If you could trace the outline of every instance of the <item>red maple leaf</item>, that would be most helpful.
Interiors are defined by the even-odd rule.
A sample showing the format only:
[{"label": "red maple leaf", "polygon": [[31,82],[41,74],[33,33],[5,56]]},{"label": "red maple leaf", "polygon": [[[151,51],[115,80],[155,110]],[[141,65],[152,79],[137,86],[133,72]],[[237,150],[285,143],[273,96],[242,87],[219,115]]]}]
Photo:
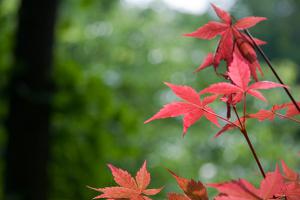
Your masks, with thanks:
[{"label": "red maple leaf", "polygon": [[257,112],[258,113],[250,114],[247,116],[250,118],[255,118],[259,120],[259,121],[263,121],[269,119],[267,120],[273,121],[277,113],[275,112],[278,110],[280,110],[286,107],[285,104],[281,104],[283,105],[275,105],[270,109],[272,110],[266,110],[262,109]]},{"label": "red maple leaf", "polygon": [[259,190],[252,185],[252,184],[247,181],[243,179],[238,179],[240,180],[234,180],[229,182],[221,183],[206,184],[210,187],[212,187],[218,190],[220,194],[220,195],[214,199],[219,200],[223,199],[244,200],[258,200],[259,198]]},{"label": "red maple leaf", "polygon": [[168,193],[168,199],[171,200],[190,200],[190,198],[183,194],[173,193]]},{"label": "red maple leaf", "polygon": [[185,194],[170,193],[168,194],[169,200],[208,200],[207,192],[205,186],[199,180],[198,182],[193,180],[193,179],[190,180],[179,176],[170,170],[168,170],[176,180],[178,182],[177,183],[184,193]]},{"label": "red maple leaf", "polygon": [[239,102],[248,94],[257,98],[263,101],[267,101],[266,98],[257,90],[266,89],[281,87],[286,87],[286,86],[274,82],[266,81],[262,81],[256,82],[248,87],[250,80],[250,71],[248,65],[243,61],[239,55],[235,54],[233,60],[229,67],[228,76],[232,83],[224,82],[213,84],[206,88],[201,91],[200,94],[209,93],[217,94],[230,95],[235,94],[230,103],[234,105]]},{"label": "red maple leaf", "polygon": [[300,178],[298,173],[297,173],[288,167],[284,161],[282,159],[281,164],[284,175],[284,177],[287,181],[298,182],[300,181],[299,177]]},{"label": "red maple leaf", "polygon": [[[233,58],[233,53],[237,48],[243,56],[246,61],[249,62],[249,66],[251,70],[251,73],[254,79],[257,80],[256,69],[257,67],[260,71],[260,68],[255,51],[253,48],[253,44],[251,39],[246,35],[239,31],[247,29],[266,19],[267,18],[261,17],[246,17],[237,21],[236,23],[233,23],[230,14],[223,10],[213,4],[211,4],[216,13],[223,22],[219,22],[213,21],[209,22],[192,33],[184,34],[185,36],[192,37],[209,40],[214,38],[219,34],[221,38],[214,56],[212,53],[208,54],[203,63],[195,71],[199,71],[211,65],[217,68],[221,60],[225,60],[229,66]],[[262,41],[255,38],[253,39],[258,46],[266,43]]]},{"label": "red maple leaf", "polygon": [[[299,115],[300,113],[294,104],[292,102],[290,103],[285,104],[285,105],[287,108],[286,116],[291,117],[297,115]],[[297,105],[300,106],[300,102],[297,102]]]},{"label": "red maple leaf", "polygon": [[222,127],[222,129],[215,134],[214,138],[216,138],[223,134],[224,132],[234,129],[238,128],[241,129],[240,125],[241,125],[240,123],[244,124],[246,119],[245,117],[239,117],[241,118],[237,120],[232,123],[228,123]]},{"label": "red maple leaf", "polygon": [[[265,178],[261,182],[259,189],[255,188],[252,184],[243,179],[235,180],[223,183],[219,183],[207,184],[209,187],[213,187],[219,191],[219,195],[214,200],[247,200],[282,199],[290,199],[295,200],[300,198],[300,184],[298,183],[298,179],[290,182],[290,181],[286,182],[284,176],[280,173],[278,165],[275,170],[276,171],[267,173]],[[284,173],[296,179],[296,173],[287,167],[283,161],[282,165]]]},{"label": "red maple leaf", "polygon": [[299,200],[300,196],[300,184],[296,182],[292,182],[292,183],[287,184],[285,189],[284,191],[284,195],[285,199],[292,200]]},{"label": "red maple leaf", "polygon": [[89,187],[92,189],[104,193],[100,195],[95,197],[94,199],[98,199],[102,198],[109,199],[119,199],[142,200],[149,200],[151,199],[145,195],[152,196],[150,195],[155,195],[160,192],[162,188],[156,189],[146,189],[150,183],[151,178],[146,166],[146,160],[140,169],[137,173],[135,177],[135,179],[126,171],[118,168],[110,164],[108,164],[108,168],[109,167],[111,171],[115,181],[119,186],[111,187],[99,188],[95,188]]},{"label": "red maple leaf", "polygon": [[273,121],[276,115],[274,111],[273,113],[273,110],[265,110],[263,109],[254,114],[249,114],[248,116],[251,118],[255,118],[259,120],[259,121],[263,121],[269,119],[267,120]]},{"label": "red maple leaf", "polygon": [[274,197],[275,196],[279,196],[283,195],[282,193],[282,189],[283,189],[285,185],[284,183],[284,179],[279,170],[279,168],[277,165],[276,168],[274,172],[270,172],[266,174],[266,176],[262,181],[260,185],[260,187],[259,196],[263,199],[270,199]]},{"label": "red maple leaf", "polygon": [[168,83],[164,83],[170,87],[175,94],[179,97],[185,101],[178,102],[173,102],[165,105],[162,109],[149,119],[143,123],[147,123],[153,120],[172,117],[176,117],[182,115],[183,115],[183,134],[185,135],[188,128],[192,125],[203,116],[214,124],[219,127],[218,119],[216,115],[213,110],[209,107],[207,105],[213,102],[217,97],[216,95],[205,97],[202,101],[199,94],[192,88],[188,86],[175,85]]}]

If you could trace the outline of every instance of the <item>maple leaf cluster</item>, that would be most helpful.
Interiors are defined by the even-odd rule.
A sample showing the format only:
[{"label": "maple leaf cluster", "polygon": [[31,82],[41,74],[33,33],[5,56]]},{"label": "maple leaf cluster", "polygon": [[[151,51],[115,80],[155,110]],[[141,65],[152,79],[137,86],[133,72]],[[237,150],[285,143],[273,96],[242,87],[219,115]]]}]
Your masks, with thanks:
[{"label": "maple leaf cluster", "polygon": [[[269,89],[279,87],[287,87],[287,86],[273,82],[267,81],[259,81],[249,85],[250,79],[250,71],[247,65],[239,56],[235,54],[233,60],[229,66],[228,75],[230,82],[222,82],[213,84],[199,92],[188,86],[175,85],[170,83],[165,83],[175,94],[177,96],[183,100],[170,103],[165,105],[162,109],[149,119],[144,122],[147,123],[153,120],[183,115],[183,134],[186,134],[187,129],[202,117],[204,117],[215,125],[219,127],[218,117],[228,123],[224,127],[233,126],[241,128],[238,124],[231,122],[216,114],[214,110],[207,105],[217,100],[219,95],[222,95],[221,100],[235,107],[235,105],[245,99],[248,94],[260,100],[267,102],[267,100],[259,90]],[[293,104],[285,104],[289,109],[288,116],[292,116],[298,114],[297,110],[293,108]],[[213,95],[204,97],[201,101],[201,96],[208,93]],[[246,121],[246,116],[243,116],[244,122]],[[254,118],[253,115],[248,115]]]},{"label": "maple leaf cluster", "polygon": [[[147,123],[159,119],[182,116],[183,126],[183,135],[185,135],[189,127],[202,118],[208,120],[217,127],[220,127],[219,119],[226,123],[218,132],[214,137],[218,137],[226,131],[233,129],[239,129],[244,136],[248,144],[262,174],[263,178],[258,189],[246,180],[242,179],[234,180],[222,183],[211,183],[206,185],[201,182],[181,177],[169,170],[172,175],[183,192],[183,194],[172,192],[168,194],[168,200],[209,200],[208,196],[206,186],[217,189],[219,193],[213,200],[268,200],[277,199],[300,200],[300,178],[298,174],[287,166],[284,161],[281,161],[281,172],[277,164],[275,171],[271,172],[265,173],[248,136],[246,128],[246,121],[249,119],[256,119],[260,121],[268,120],[273,121],[276,115],[277,117],[289,119],[295,122],[300,123],[294,116],[299,115],[299,111],[295,105],[300,106],[300,102],[296,102],[291,98],[293,102],[275,105],[269,110],[262,109],[253,114],[247,114],[246,98],[250,96],[262,101],[268,102],[260,90],[266,90],[279,87],[287,89],[286,85],[268,81],[259,81],[257,74],[257,70],[263,74],[254,48],[265,43],[264,41],[254,38],[242,32],[267,18],[261,17],[247,17],[236,21],[227,12],[212,4],[213,9],[221,20],[221,22],[212,21],[208,23],[191,33],[185,34],[185,36],[209,40],[214,38],[220,36],[216,52],[208,54],[200,66],[194,71],[198,72],[212,65],[216,72],[221,61],[224,60],[226,64],[226,72],[221,74],[225,81],[213,84],[199,91],[194,90],[191,86],[177,85],[166,82],[165,83],[180,100],[169,103],[165,105],[155,114],[143,123]],[[93,199],[125,200],[151,200],[150,196],[158,194],[163,188],[153,189],[147,189],[150,183],[151,178],[146,165],[146,160],[134,178],[126,171],[118,168],[110,164],[108,166],[118,186],[99,188],[90,188],[102,193]],[[226,104],[227,112],[227,116],[224,117],[216,113],[209,105],[216,101],[217,99]],[[237,114],[237,104],[242,104],[242,115]],[[231,112],[232,108],[237,119],[231,122]]]},{"label": "maple leaf cluster", "polygon": [[[225,60],[228,66],[232,62],[234,53],[241,53],[249,66],[252,75],[255,80],[258,80],[256,69],[257,69],[262,73],[253,45],[252,41],[246,34],[241,31],[252,27],[258,23],[267,19],[264,17],[248,17],[241,19],[234,23],[229,13],[221,9],[213,4],[211,4],[216,13],[223,22],[212,21],[206,24],[195,31],[191,33],[185,34],[185,36],[211,40],[220,34],[221,38],[218,44],[217,49],[215,53],[209,53],[202,64],[195,71],[199,71],[211,65],[217,68],[221,60]],[[267,44],[264,41],[254,38],[255,43],[259,45]]]},{"label": "maple leaf cluster", "polygon": [[[215,53],[209,53],[202,64],[195,71],[200,71],[208,66],[213,65],[216,70],[221,60],[227,61],[227,71],[222,75],[226,81],[224,82],[215,83],[200,91],[197,91],[191,87],[183,85],[176,85],[169,83],[165,83],[172,90],[174,94],[182,100],[173,102],[167,104],[154,115],[143,123],[147,123],[154,120],[172,117],[183,116],[183,135],[185,135],[189,127],[195,123],[200,119],[204,117],[218,127],[220,127],[219,120],[223,121],[227,124],[215,135],[218,136],[229,129],[237,128],[243,131],[248,118],[255,118],[260,120],[267,119],[272,120],[276,114],[274,111],[287,108],[288,112],[284,115],[277,113],[282,118],[286,118],[300,123],[300,121],[291,117],[300,114],[293,103],[287,103],[283,105],[275,105],[271,111],[261,110],[255,114],[250,114],[246,113],[246,100],[247,96],[252,96],[259,100],[267,102],[267,100],[260,91],[280,87],[288,88],[288,86],[270,81],[259,81],[256,73],[257,69],[261,70],[254,48],[253,42],[259,45],[266,43],[258,39],[250,39],[246,34],[241,31],[251,27],[267,18],[261,17],[248,17],[241,19],[234,23],[230,14],[223,10],[212,4],[213,9],[222,21],[222,22],[211,21],[195,31],[191,33],[185,34],[185,36],[203,39],[213,39],[219,34],[221,38]],[[209,105],[219,99],[226,104],[227,114],[226,118],[217,114]],[[242,116],[236,116],[240,119],[237,121],[230,121],[232,107],[235,110],[238,103],[242,103],[244,108]],[[200,97],[206,95],[211,93],[211,96]]]},{"label": "maple leaf cluster", "polygon": [[[216,189],[220,192],[213,200],[265,200],[278,199],[299,200],[300,196],[300,183],[299,174],[298,174],[287,166],[284,161],[281,161],[282,167],[282,173],[277,165],[274,172],[269,172],[266,176],[261,182],[258,189],[246,180],[242,179],[229,181],[222,183],[211,183],[206,185]],[[172,193],[168,193],[168,200],[208,200],[207,190],[204,184],[199,181],[190,180],[177,175],[173,172],[169,170],[169,171],[173,176],[176,180],[180,188],[183,190],[184,194]]]},{"label": "maple leaf cluster", "polygon": [[261,181],[259,189],[255,187],[250,183],[243,179],[235,180],[223,183],[208,184],[209,187],[213,187],[219,191],[219,195],[214,200],[266,200],[277,199],[296,200],[300,200],[300,183],[299,174],[292,170],[286,165],[284,161],[281,161],[283,172],[280,172],[278,165],[274,172],[267,173],[265,178]]},{"label": "maple leaf cluster", "polygon": [[[220,192],[213,200],[265,200],[278,199],[299,200],[300,196],[300,179],[299,174],[294,171],[287,166],[284,161],[281,161],[282,169],[281,173],[277,165],[274,172],[269,172],[261,182],[259,188],[254,187],[251,183],[243,179],[234,180],[222,183],[212,183],[206,185],[216,189]],[[151,200],[150,196],[158,194],[163,188],[155,189],[147,189],[151,179],[150,174],[147,170],[146,161],[145,162],[137,173],[135,179],[126,171],[118,168],[110,164],[108,166],[111,171],[115,181],[119,186],[100,188],[95,188],[89,187],[92,189],[102,193],[93,199],[100,199],[102,198],[112,200],[112,199],[119,200],[123,199],[134,200]],[[172,192],[168,193],[168,200],[209,200],[206,187],[202,182],[184,178],[177,175],[170,170],[168,170],[175,179],[178,185],[184,193],[182,194]]]}]

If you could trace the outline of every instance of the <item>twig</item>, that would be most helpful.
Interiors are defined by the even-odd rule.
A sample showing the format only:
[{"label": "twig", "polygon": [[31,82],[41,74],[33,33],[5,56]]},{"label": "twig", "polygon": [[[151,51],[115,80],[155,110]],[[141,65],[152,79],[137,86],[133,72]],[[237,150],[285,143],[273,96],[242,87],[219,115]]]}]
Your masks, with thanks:
[{"label": "twig", "polygon": [[[273,73],[278,81],[282,84],[285,85],[272,65],[270,60],[266,55],[260,46],[257,45],[249,31],[246,28],[244,31],[246,34],[251,40],[254,46],[262,56],[263,58],[266,62]],[[300,112],[300,108],[290,92],[286,87],[283,87],[283,88],[295,106],[298,111]]]},{"label": "twig", "polygon": [[275,114],[282,118],[288,119],[297,123],[300,123],[300,120],[296,119],[292,117],[289,117],[285,115],[279,114],[281,113],[274,112]]},{"label": "twig", "polygon": [[244,129],[245,130],[241,130],[241,131],[245,138],[247,142],[249,147],[250,147],[252,153],[258,166],[261,173],[264,179],[266,176],[262,166],[260,162],[253,146],[248,136],[248,134],[246,130]]}]

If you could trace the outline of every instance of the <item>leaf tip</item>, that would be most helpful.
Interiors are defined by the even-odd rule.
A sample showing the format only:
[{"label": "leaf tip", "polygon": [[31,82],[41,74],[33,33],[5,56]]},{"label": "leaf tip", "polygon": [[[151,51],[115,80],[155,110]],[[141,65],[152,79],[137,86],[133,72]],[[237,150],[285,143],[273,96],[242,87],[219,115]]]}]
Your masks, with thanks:
[{"label": "leaf tip", "polygon": [[142,167],[143,168],[145,168],[146,170],[147,166],[147,160],[144,160]]},{"label": "leaf tip", "polygon": [[171,88],[171,87],[174,85],[168,82],[164,82],[164,84]]},{"label": "leaf tip", "polygon": [[181,35],[184,37],[190,37],[194,36],[190,33],[185,33]]},{"label": "leaf tip", "polygon": [[150,122],[151,120],[152,122],[152,118],[150,118],[148,119],[142,123],[146,124]]},{"label": "leaf tip", "polygon": [[263,17],[259,17],[261,21],[264,21],[268,19],[269,18]]},{"label": "leaf tip", "polygon": [[210,6],[214,8],[214,10],[217,6],[213,3],[210,3]]},{"label": "leaf tip", "polygon": [[111,164],[107,164],[107,166],[110,170],[113,175],[117,170],[117,168]]}]

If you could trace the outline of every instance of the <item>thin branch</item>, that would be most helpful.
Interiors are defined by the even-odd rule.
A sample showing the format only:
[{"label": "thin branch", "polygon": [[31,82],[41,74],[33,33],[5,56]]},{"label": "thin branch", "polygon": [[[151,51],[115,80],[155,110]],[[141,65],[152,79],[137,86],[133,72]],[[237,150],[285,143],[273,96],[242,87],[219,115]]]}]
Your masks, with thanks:
[{"label": "thin branch", "polygon": [[[243,134],[252,153],[258,166],[261,173],[264,178],[265,178],[265,173],[263,169],[259,159],[255,150],[252,144],[250,138],[249,140],[248,134],[245,127],[245,123],[242,123],[235,106],[233,106],[234,111],[242,128],[241,130],[240,128],[241,133]],[[245,105],[244,108],[244,114],[246,110],[245,109]]]},{"label": "thin branch", "polygon": [[243,128],[244,130],[244,126],[243,123],[242,123],[240,118],[236,109],[236,106],[233,106],[233,109],[238,120],[242,130]]},{"label": "thin branch", "polygon": [[266,177],[265,173],[258,157],[256,152],[255,151],[255,150],[248,136],[248,134],[246,130],[244,129],[245,130],[241,130],[241,131],[244,136],[253,155],[258,166],[261,173],[264,179]]},{"label": "thin branch", "polygon": [[[262,56],[275,76],[278,81],[282,84],[285,85],[284,83],[281,79],[272,65],[270,60],[266,55],[262,49],[259,45],[257,45],[249,31],[246,28],[244,31],[246,34],[251,40],[254,46]],[[295,106],[298,111],[300,112],[300,108],[297,103],[296,101],[290,92],[286,87],[283,87],[283,88]]]},{"label": "thin branch", "polygon": [[292,117],[289,117],[285,115],[275,112],[273,113],[277,115],[278,115],[278,116],[283,118],[288,119],[297,123],[300,123],[300,120],[296,119]]}]

